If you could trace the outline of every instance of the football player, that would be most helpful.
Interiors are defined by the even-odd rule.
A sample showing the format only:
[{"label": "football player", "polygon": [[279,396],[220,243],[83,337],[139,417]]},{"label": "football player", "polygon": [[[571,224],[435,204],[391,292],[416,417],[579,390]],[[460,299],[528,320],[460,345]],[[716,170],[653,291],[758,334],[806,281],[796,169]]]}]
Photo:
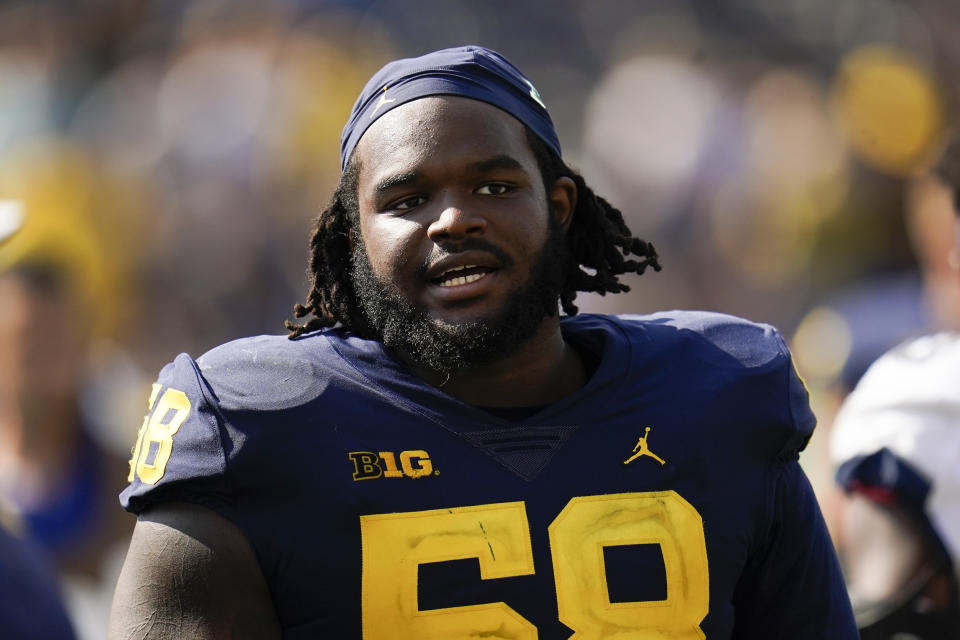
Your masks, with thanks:
[{"label": "football player", "polygon": [[[0,500],[0,628],[5,638],[48,640],[71,640],[75,637],[73,629],[59,592],[54,571],[42,553],[31,543],[13,534],[10,525],[22,528],[19,517]],[[0,245],[20,230],[23,220],[22,203],[11,200],[2,200],[0,204]]]},{"label": "football player", "polygon": [[838,565],[814,496],[797,460],[816,422],[783,339],[770,327],[712,313],[677,312],[621,317],[576,314],[575,293],[627,291],[619,276],[660,268],[653,245],[632,236],[621,215],[565,164],[551,119],[534,85],[502,55],[470,45],[388,63],[365,86],[342,133],[340,182],[329,207],[318,216],[311,241],[310,289],[288,336],[243,338],[194,359],[182,354],[162,371],[149,397],[149,411],[137,440],[122,504],[139,518],[115,597],[110,637],[449,639],[454,638],[856,638],[856,631]]},{"label": "football player", "polygon": [[[908,340],[874,362],[841,407],[833,426],[830,452],[838,464],[837,481],[848,495],[842,510],[840,549],[856,616],[863,640],[935,640],[960,638],[960,412],[960,336],[953,330]],[[922,181],[930,203],[957,211],[956,188],[960,183],[960,138],[950,143],[934,171]],[[959,234],[952,264],[958,266]]]}]

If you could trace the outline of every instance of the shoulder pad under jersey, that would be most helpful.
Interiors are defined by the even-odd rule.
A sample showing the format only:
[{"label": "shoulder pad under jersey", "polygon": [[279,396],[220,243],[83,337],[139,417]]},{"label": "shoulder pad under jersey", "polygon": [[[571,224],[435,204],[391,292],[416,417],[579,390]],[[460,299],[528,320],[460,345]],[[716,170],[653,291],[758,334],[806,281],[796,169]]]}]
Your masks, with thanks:
[{"label": "shoulder pad under jersey", "polygon": [[638,329],[634,333],[651,342],[652,348],[664,348],[665,358],[682,357],[689,374],[711,376],[730,391],[749,389],[749,402],[741,403],[739,410],[745,414],[755,416],[755,421],[762,426],[763,432],[754,431],[744,436],[769,442],[773,453],[783,459],[794,459],[806,445],[816,426],[816,419],[810,408],[808,390],[797,372],[788,348],[782,336],[773,326],[719,313],[696,311],[670,311],[641,316],[621,316],[621,321]]},{"label": "shoulder pad under jersey", "polygon": [[216,508],[226,501],[232,488],[227,470],[227,455],[243,445],[243,441],[233,442],[224,426],[224,416],[233,411],[277,411],[307,404],[322,393],[331,378],[330,363],[338,360],[323,335],[318,333],[298,340],[290,340],[285,336],[260,336],[236,340],[215,348],[194,361],[189,355],[183,353],[162,370],[152,390],[145,419],[134,448],[128,480],[130,484],[121,495],[122,506],[137,513],[154,501],[180,499]]},{"label": "shoulder pad under jersey", "polygon": [[222,485],[225,462],[217,403],[209,386],[203,378],[195,361],[186,354],[181,354],[161,370],[157,381],[153,385],[148,402],[148,409],[132,452],[128,480],[130,484],[120,495],[121,504],[128,510],[138,513],[151,503],[161,499],[173,499],[186,483],[194,486],[198,482],[207,486],[212,497],[229,493]]},{"label": "shoulder pad under jersey", "polygon": [[292,341],[285,336],[260,336],[236,340],[217,347],[197,359],[201,374],[215,393],[219,406],[225,410],[275,411],[302,405],[320,396],[330,379],[331,363],[339,360],[321,332]]}]

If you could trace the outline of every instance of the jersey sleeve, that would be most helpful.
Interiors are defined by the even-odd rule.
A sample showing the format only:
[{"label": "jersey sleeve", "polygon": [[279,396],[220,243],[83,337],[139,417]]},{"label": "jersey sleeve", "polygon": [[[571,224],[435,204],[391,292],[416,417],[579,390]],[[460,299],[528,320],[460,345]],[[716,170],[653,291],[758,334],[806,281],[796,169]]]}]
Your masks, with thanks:
[{"label": "jersey sleeve", "polygon": [[[789,409],[791,430],[780,451],[780,458],[787,460],[796,460],[800,452],[805,449],[817,425],[817,420],[810,406],[810,399],[808,389],[797,371],[795,364],[784,342],[783,348],[787,381],[787,402]],[[782,337],[777,333],[778,339],[783,342]]]},{"label": "jersey sleeve", "polygon": [[[724,411],[737,416],[744,441],[749,443],[758,456],[782,461],[795,460],[807,444],[816,426],[816,419],[810,407],[808,392],[794,365],[791,353],[780,332],[773,326],[721,313],[697,311],[671,311],[642,316],[648,335],[656,334],[656,341],[674,345],[669,359],[680,372],[676,375],[684,378],[687,388],[700,379],[700,387],[718,395]],[[643,351],[650,351],[645,343]]]},{"label": "jersey sleeve", "polygon": [[744,640],[775,638],[783,640],[817,638],[848,639],[855,640],[859,638],[847,592],[831,540],[812,489],[797,461],[784,463],[776,478],[773,494],[773,515],[767,537],[741,577],[734,595],[736,618],[733,638]]},{"label": "jersey sleeve", "polygon": [[128,480],[130,484],[120,495],[121,504],[128,512],[139,513],[155,503],[163,501],[186,501],[218,510],[229,501],[230,492],[227,481],[223,434],[216,398],[193,359],[182,353],[163,369],[152,389],[148,402],[148,410],[132,451]]},{"label": "jersey sleeve", "polygon": [[737,400],[736,412],[744,421],[744,439],[756,446],[758,454],[781,464],[797,460],[801,451],[805,449],[815,429],[817,421],[810,406],[808,390],[798,373],[788,346],[779,331],[771,325],[752,322],[719,314],[712,314],[712,322],[702,329],[703,335],[722,356],[714,355],[714,375],[727,377],[730,386],[723,390]]}]

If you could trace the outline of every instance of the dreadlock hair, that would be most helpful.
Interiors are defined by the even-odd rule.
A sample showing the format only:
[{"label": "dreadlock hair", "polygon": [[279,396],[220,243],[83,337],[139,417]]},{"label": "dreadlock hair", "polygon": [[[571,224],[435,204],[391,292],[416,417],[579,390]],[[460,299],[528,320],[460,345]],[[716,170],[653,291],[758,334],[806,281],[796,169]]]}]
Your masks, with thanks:
[{"label": "dreadlock hair", "polygon": [[[630,291],[629,286],[619,281],[619,276],[628,273],[643,274],[648,267],[661,271],[658,256],[652,244],[633,236],[620,211],[594,192],[579,174],[570,168],[529,129],[525,127],[527,140],[536,160],[547,194],[558,178],[571,178],[577,187],[577,203],[567,235],[569,260],[564,268],[564,285],[560,295],[561,306],[565,314],[574,315],[579,311],[574,301],[578,291],[604,294]],[[310,241],[309,289],[305,302],[294,305],[294,317],[314,316],[302,324],[285,321],[291,340],[306,333],[339,324],[362,337],[373,337],[373,331],[356,297],[351,276],[352,233],[359,233],[358,188],[359,162],[353,157],[343,173],[329,205],[315,220]]]},{"label": "dreadlock hair", "polygon": [[[565,284],[560,295],[562,310],[569,315],[577,315],[578,309],[574,302],[578,290],[600,294],[628,292],[631,288],[619,280],[620,275],[630,273],[641,275],[650,267],[657,271],[661,270],[656,251],[652,243],[633,236],[620,211],[594,192],[579,173],[568,167],[560,157],[553,153],[539,137],[526,127],[526,136],[542,176],[546,193],[550,193],[555,182],[563,176],[572,179],[577,188],[577,203],[566,235],[570,257],[565,267]],[[639,260],[627,258],[635,255]]]}]

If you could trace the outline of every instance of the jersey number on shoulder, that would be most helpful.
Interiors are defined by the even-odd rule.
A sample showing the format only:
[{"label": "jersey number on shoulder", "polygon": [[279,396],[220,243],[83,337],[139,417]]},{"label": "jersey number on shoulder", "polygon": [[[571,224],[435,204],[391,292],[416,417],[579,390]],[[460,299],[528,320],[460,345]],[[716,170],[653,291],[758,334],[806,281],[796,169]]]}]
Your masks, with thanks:
[{"label": "jersey number on shoulder", "polygon": [[186,394],[176,389],[169,388],[160,396],[161,385],[154,383],[148,403],[148,412],[139,431],[137,441],[132,452],[128,482],[133,482],[136,473],[144,484],[156,484],[163,476],[172,452],[173,437],[187,418],[191,409],[191,403]]},{"label": "jersey number on shoulder", "polygon": [[[663,491],[577,497],[572,499],[548,527],[560,621],[575,631],[573,640],[599,640],[605,638],[663,638],[704,639],[699,625],[709,608],[708,566],[702,520],[696,509],[674,491]],[[504,602],[426,610],[418,610],[418,569],[420,564],[477,557],[482,580],[534,574],[531,540],[524,502],[514,502],[447,509],[360,516],[363,551],[362,598],[363,639],[414,638],[421,640],[468,637],[537,639],[537,629]],[[635,544],[659,544],[666,572],[667,598],[661,601],[610,603],[605,573],[603,547]]]}]

